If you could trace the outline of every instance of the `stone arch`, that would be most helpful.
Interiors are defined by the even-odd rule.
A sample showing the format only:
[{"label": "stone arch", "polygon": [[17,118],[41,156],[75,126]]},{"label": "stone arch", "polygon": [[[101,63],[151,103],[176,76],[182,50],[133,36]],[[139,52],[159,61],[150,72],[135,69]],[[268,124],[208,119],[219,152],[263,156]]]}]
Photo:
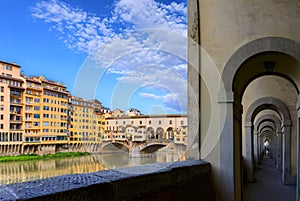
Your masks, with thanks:
[{"label": "stone arch", "polygon": [[276,116],[272,115],[265,115],[257,119],[254,125],[254,155],[255,167],[258,167],[258,163],[259,163],[261,159],[262,151],[259,133],[258,131],[261,126],[262,123],[267,122],[273,122],[273,123],[276,127],[276,146],[275,161],[276,167],[278,170],[282,170],[282,133],[281,120],[279,120]]},{"label": "stone arch", "polygon": [[164,134],[164,129],[162,127],[158,127],[156,130],[156,139],[162,139]]},{"label": "stone arch", "polygon": [[281,122],[278,118],[273,115],[265,115],[257,119],[255,123],[254,124],[254,132],[257,132],[259,127],[260,127],[260,124],[266,121],[269,121],[274,123],[274,125],[276,125],[277,130],[275,131],[279,132],[277,131],[281,131]]},{"label": "stone arch", "polygon": [[[292,40],[280,37],[264,37],[266,38],[261,38],[254,40],[239,48],[231,57],[226,64],[223,71],[222,75],[222,79],[227,96],[226,97],[231,99],[234,98],[232,92],[232,88],[234,84],[235,77],[240,68],[243,64],[245,62],[250,58],[258,54],[266,52],[276,52],[283,53],[290,56],[294,58],[298,61],[300,61],[300,44]],[[299,95],[299,83],[292,82],[295,86]],[[264,74],[259,73],[260,77]],[[288,79],[291,80],[293,79]]]},{"label": "stone arch", "polygon": [[[219,101],[220,111],[226,111],[226,115],[222,116],[220,121],[222,126],[220,138],[220,182],[222,197],[226,200],[241,200],[243,196],[243,179],[241,151],[242,147],[241,143],[242,109],[241,101],[245,89],[246,89],[250,82],[259,77],[266,75],[279,75],[291,81],[299,95],[300,77],[300,69],[297,65],[300,61],[300,44],[292,40],[279,37],[267,37],[254,40],[241,47],[233,54],[225,65],[221,76],[222,80],[221,86],[225,88],[220,88],[219,97]],[[247,68],[249,63],[259,57],[260,59],[265,56],[269,56],[272,55],[274,57],[291,61],[292,74],[285,71],[288,69],[280,68],[267,68],[262,62],[258,68]],[[300,116],[300,109],[298,108],[298,120]]]},{"label": "stone arch", "polygon": [[167,134],[166,139],[174,140],[174,128],[172,127],[168,127],[166,131]]},{"label": "stone arch", "polygon": [[155,132],[153,128],[154,127],[147,127],[146,133],[148,138],[150,139],[154,139],[155,137]]},{"label": "stone arch", "polygon": [[253,103],[250,106],[246,114],[245,121],[245,123],[246,125],[250,123],[254,122],[254,119],[259,112],[265,109],[271,109],[277,112],[284,120],[283,124],[286,125],[291,125],[291,118],[288,110],[286,105],[280,100],[276,98],[270,97],[264,97],[266,98],[261,98],[257,100]]},{"label": "stone arch", "polygon": [[265,122],[261,124],[261,128],[259,129],[259,133],[265,132],[263,131],[267,129],[274,133],[276,130],[276,126],[271,122]]},{"label": "stone arch", "polygon": [[[285,184],[289,184],[291,179],[291,151],[290,149],[291,145],[290,141],[291,137],[291,119],[289,111],[287,107],[281,100],[271,97],[265,97],[259,99],[252,103],[246,113],[245,122],[246,147],[246,153],[245,164],[247,171],[247,179],[250,183],[254,181],[254,171],[255,167],[254,156],[254,130],[253,124],[254,120],[258,113],[266,109],[271,109],[278,113],[281,117],[283,121],[282,125],[284,132],[284,136],[283,134],[285,144],[284,145],[283,166],[284,168],[282,174],[282,182]],[[273,132],[275,132],[275,128],[273,128]]]}]

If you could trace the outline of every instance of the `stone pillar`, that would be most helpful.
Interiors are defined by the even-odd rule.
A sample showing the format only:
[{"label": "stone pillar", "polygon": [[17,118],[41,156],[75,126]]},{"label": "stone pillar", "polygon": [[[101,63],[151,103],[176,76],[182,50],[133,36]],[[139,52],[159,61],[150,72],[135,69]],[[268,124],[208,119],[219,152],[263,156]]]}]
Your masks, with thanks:
[{"label": "stone pillar", "polygon": [[246,145],[246,151],[245,162],[247,177],[247,182],[253,182],[254,180],[254,159],[253,142],[253,133],[252,135],[253,128],[252,123],[249,123],[245,125],[245,129]]},{"label": "stone pillar", "polygon": [[299,200],[300,198],[300,95],[298,96],[297,111],[297,161],[298,159],[297,164],[297,174],[296,183],[297,185],[296,200]]},{"label": "stone pillar", "polygon": [[282,132],[278,131],[280,132],[277,132],[277,160],[276,167],[278,170],[282,170]]},{"label": "stone pillar", "polygon": [[254,160],[256,170],[258,168],[259,158],[259,153],[258,138],[257,131],[254,131],[254,137],[253,135],[254,139],[253,137],[254,143]]},{"label": "stone pillar", "polygon": [[258,163],[261,164],[262,158],[262,154],[263,150],[262,146],[263,142],[262,141],[262,137],[260,133],[258,136]]},{"label": "stone pillar", "polygon": [[282,181],[284,185],[288,185],[289,183],[289,179],[291,168],[290,163],[291,165],[291,154],[290,143],[290,139],[291,125],[284,125],[283,138],[283,154],[282,161],[283,159],[282,168],[283,169],[282,176]]},{"label": "stone pillar", "polygon": [[272,147],[272,152],[274,160],[275,166],[277,165],[277,143],[278,145],[277,140],[277,133],[276,131],[273,135],[273,142],[274,140],[273,145],[275,147]]},{"label": "stone pillar", "polygon": [[[242,166],[242,161],[241,138],[241,117],[242,105],[236,105],[233,99],[233,92],[231,97],[221,102],[219,101],[220,106],[221,114],[226,116],[221,116],[221,120],[224,120],[223,125],[223,129],[221,130],[220,143],[220,180],[219,189],[220,187],[221,200],[242,200],[243,177]],[[239,100],[235,102],[240,103]]]}]

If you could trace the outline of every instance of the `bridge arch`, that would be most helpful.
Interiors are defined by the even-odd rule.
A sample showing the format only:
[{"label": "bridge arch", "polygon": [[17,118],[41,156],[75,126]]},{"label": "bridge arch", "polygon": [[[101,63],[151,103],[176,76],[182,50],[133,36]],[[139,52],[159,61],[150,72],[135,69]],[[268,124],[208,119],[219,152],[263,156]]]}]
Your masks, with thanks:
[{"label": "bridge arch", "polygon": [[129,144],[126,142],[120,142],[117,141],[113,142],[107,142],[102,144],[102,150],[116,150],[114,151],[120,150],[124,151],[129,152]]}]

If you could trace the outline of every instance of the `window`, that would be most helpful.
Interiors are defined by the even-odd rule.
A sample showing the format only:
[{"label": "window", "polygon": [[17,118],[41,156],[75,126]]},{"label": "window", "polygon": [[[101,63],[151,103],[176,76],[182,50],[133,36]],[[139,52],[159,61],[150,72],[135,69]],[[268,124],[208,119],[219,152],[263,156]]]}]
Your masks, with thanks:
[{"label": "window", "polygon": [[6,70],[12,70],[12,67],[7,65],[6,68]]},{"label": "window", "polygon": [[151,121],[149,121],[149,126],[151,123]]},{"label": "window", "polygon": [[3,121],[4,116],[2,113],[0,116],[1,121],[2,119]]},{"label": "window", "polygon": [[4,95],[3,97],[2,95],[0,100],[3,102],[4,100]]},{"label": "window", "polygon": [[140,121],[140,126],[142,123],[142,121]]},{"label": "window", "polygon": [[161,124],[161,120],[160,119],[158,123],[159,123],[160,126]]},{"label": "window", "polygon": [[1,92],[4,92],[4,86],[1,86]]},{"label": "window", "polygon": [[37,111],[41,110],[40,109],[40,107],[38,106],[34,106],[34,110]]},{"label": "window", "polygon": [[182,121],[180,123],[182,127],[184,125],[184,121]]},{"label": "window", "polygon": [[0,110],[3,111],[4,109],[4,105],[0,105]]},{"label": "window", "polygon": [[3,124],[0,124],[0,129],[3,129]]},{"label": "window", "polygon": [[170,126],[172,124],[172,120],[170,120],[169,122]]},{"label": "window", "polygon": [[39,103],[40,101],[40,99],[36,98],[34,98],[34,102]]},{"label": "window", "polygon": [[40,118],[40,114],[34,114],[34,118]]}]

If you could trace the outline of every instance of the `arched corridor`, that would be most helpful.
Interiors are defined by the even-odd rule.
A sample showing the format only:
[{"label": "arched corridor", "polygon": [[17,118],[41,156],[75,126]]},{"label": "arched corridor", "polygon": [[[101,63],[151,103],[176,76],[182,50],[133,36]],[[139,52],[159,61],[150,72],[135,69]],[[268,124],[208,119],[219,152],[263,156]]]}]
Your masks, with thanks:
[{"label": "arched corridor", "polygon": [[[286,185],[296,185],[297,165],[298,161],[296,152],[298,144],[296,142],[299,131],[297,127],[299,115],[297,109],[297,105],[299,93],[300,79],[297,75],[300,75],[300,70],[298,65],[299,53],[294,47],[298,47],[294,42],[281,38],[265,38],[253,41],[242,47],[235,53],[225,66],[222,76],[224,88],[222,97],[227,97],[223,100],[219,99],[220,107],[220,111],[226,111],[224,119],[224,126],[221,131],[220,144],[220,158],[221,166],[226,171],[221,171],[221,184],[224,192],[234,192],[234,194],[224,194],[226,200],[241,200],[247,196],[243,194],[245,182],[254,182],[255,158],[261,161],[262,152],[265,150],[263,144],[268,140],[270,150],[269,155],[275,159],[274,164],[278,156],[276,148],[278,144],[278,133],[282,132],[281,150],[282,158],[282,175],[278,178]],[[267,121],[261,124],[259,130],[254,131],[254,126],[255,120],[263,110],[272,110],[279,115],[281,124],[279,129],[272,121]],[[285,47],[293,44],[293,48],[290,49]],[[279,83],[276,89],[274,86],[277,82]],[[232,149],[229,149],[231,143]]]},{"label": "arched corridor", "polygon": [[262,200],[269,201],[296,201],[296,188],[293,186],[286,186],[282,184],[281,179],[281,172],[276,169],[274,160],[268,157],[264,157],[260,165],[259,164],[259,169],[255,173],[255,183],[247,183],[245,187],[244,196],[244,201],[258,201]]},{"label": "arched corridor", "polygon": [[[268,151],[282,189],[276,187],[274,197],[289,184],[293,188],[294,198],[298,201],[300,196],[300,63],[300,43],[299,27],[300,6],[299,2],[294,0],[280,1],[208,1],[196,0],[190,2],[189,35],[193,40],[189,45],[189,67],[188,76],[191,86],[189,98],[195,93],[200,106],[196,108],[193,101],[189,101],[189,126],[195,126],[195,130],[199,128],[200,158],[212,163],[212,180],[216,193],[216,200],[221,201],[233,200],[238,201],[247,199],[245,192],[246,185],[258,185],[257,192],[262,192],[255,179],[258,174],[269,174],[263,169],[265,161],[261,154]],[[255,200],[273,200],[261,198]],[[200,124],[195,124],[195,118]],[[206,148],[208,143],[211,149]]]}]

